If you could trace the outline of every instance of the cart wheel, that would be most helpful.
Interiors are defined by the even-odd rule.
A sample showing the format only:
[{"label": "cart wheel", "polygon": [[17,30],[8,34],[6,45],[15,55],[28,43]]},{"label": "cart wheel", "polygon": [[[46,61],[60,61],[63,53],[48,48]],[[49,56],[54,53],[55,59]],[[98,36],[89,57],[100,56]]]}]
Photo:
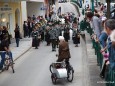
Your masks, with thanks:
[{"label": "cart wheel", "polygon": [[51,77],[53,85],[54,84],[56,84],[56,82],[57,78],[55,73],[52,73]]},{"label": "cart wheel", "polygon": [[51,64],[49,68],[49,69],[52,74],[52,71],[53,65]]},{"label": "cart wheel", "polygon": [[71,70],[70,68],[68,72],[67,73],[67,77],[68,75],[67,80],[70,82],[74,81],[73,80],[73,75],[74,71],[72,67],[71,66]]}]

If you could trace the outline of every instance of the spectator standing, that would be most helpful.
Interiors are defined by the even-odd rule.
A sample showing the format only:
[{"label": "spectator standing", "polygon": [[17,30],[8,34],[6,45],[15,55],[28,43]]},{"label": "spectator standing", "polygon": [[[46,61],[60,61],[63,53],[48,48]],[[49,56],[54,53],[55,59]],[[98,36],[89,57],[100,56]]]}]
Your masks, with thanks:
[{"label": "spectator standing", "polygon": [[87,18],[90,20],[88,21],[92,21],[92,25],[94,30],[94,32],[96,35],[99,40],[100,33],[101,35],[102,27],[101,22],[102,22],[100,18],[99,19],[100,15],[96,13],[95,16],[92,12],[88,12],[87,14]]},{"label": "spectator standing", "polygon": [[32,21],[30,19],[28,22],[28,32],[29,38],[31,36],[32,28]]},{"label": "spectator standing", "polygon": [[24,33],[24,37],[28,36],[28,28],[27,21],[24,21],[23,27]]},{"label": "spectator standing", "polygon": [[110,66],[110,70],[114,70],[115,72],[115,46],[112,46],[112,42],[111,41],[110,36],[113,30],[115,30],[115,20],[113,19],[108,19],[105,23],[105,28],[107,33],[109,37],[108,38],[108,43],[107,48],[109,52],[109,60]]},{"label": "spectator standing", "polygon": [[[115,37],[111,37],[112,33],[115,29],[115,20],[113,19],[109,19],[105,22],[104,26],[108,36],[108,42],[106,48],[105,48],[101,51],[105,51],[107,48],[109,53],[108,61],[106,62],[107,68],[105,69],[108,69],[106,73],[106,81],[108,82],[111,80],[109,79],[107,79],[111,76],[115,76],[115,74],[112,75],[112,72],[115,72],[115,46],[113,45],[115,42],[112,38],[114,38],[115,40]],[[106,83],[107,86],[109,86],[111,84],[111,86],[114,86],[114,83],[110,83]],[[113,80],[113,82],[114,82],[114,81]],[[109,81],[108,81],[108,80],[109,80]]]},{"label": "spectator standing", "polygon": [[105,30],[104,25],[105,22],[107,18],[106,17],[102,17],[102,24],[103,30],[100,35],[99,40],[100,43],[103,48],[105,48],[107,43],[106,44],[108,36]]}]

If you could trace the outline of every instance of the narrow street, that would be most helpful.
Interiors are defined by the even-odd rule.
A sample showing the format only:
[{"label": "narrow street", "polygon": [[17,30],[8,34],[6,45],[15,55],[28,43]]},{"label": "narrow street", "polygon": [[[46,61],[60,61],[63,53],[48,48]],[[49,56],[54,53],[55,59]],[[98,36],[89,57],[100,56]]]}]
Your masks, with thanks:
[{"label": "narrow street", "polygon": [[[15,63],[15,69],[16,73],[13,74],[11,70],[3,72],[4,73],[0,74],[0,86],[53,86],[51,79],[51,74],[49,70],[49,66],[51,63],[56,61],[57,57],[55,55],[57,54],[57,50],[56,52],[52,52],[51,50],[51,46],[45,46],[45,42],[43,43],[41,43],[41,44],[38,50],[37,50],[33,48],[28,51],[28,52],[18,59]],[[82,73],[86,70],[81,70],[83,69],[82,60],[82,55],[83,55],[82,51],[82,47],[80,44],[79,47],[75,47],[75,46],[72,42],[72,40],[69,41],[71,56],[70,63],[71,63],[75,71],[74,75],[74,79],[72,83],[68,82],[64,79],[65,80],[58,80],[57,83],[58,86],[83,86],[83,75]]]}]

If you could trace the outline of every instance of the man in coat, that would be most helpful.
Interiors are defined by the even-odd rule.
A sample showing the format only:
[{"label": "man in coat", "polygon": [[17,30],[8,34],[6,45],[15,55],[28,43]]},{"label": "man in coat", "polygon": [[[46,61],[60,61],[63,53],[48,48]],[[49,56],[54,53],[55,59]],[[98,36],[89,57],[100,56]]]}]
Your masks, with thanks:
[{"label": "man in coat", "polygon": [[52,45],[52,51],[56,51],[56,45],[57,35],[57,31],[55,27],[54,28],[54,24],[53,24],[49,27],[51,28],[50,32],[49,32]]},{"label": "man in coat", "polygon": [[59,53],[58,57],[57,62],[60,62],[64,60],[65,58],[66,62],[69,62],[69,58],[71,58],[70,53],[68,42],[65,41],[63,36],[59,36],[59,42],[60,40],[59,45],[58,55]]}]

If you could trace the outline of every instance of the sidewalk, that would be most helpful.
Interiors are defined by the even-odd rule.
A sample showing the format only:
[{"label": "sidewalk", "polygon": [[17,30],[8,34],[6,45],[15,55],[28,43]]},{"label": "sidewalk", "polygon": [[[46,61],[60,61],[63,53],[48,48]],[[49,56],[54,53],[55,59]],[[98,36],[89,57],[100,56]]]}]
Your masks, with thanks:
[{"label": "sidewalk", "polygon": [[97,66],[97,58],[95,54],[94,49],[92,47],[92,42],[90,38],[90,35],[89,34],[85,32],[86,42],[87,51],[88,59],[89,75],[90,77],[91,86],[105,86],[104,82],[106,82],[104,80],[100,78],[99,73],[100,75],[100,66]]},{"label": "sidewalk", "polygon": [[32,44],[32,38],[22,38],[24,39],[20,39],[19,46],[20,47],[16,47],[16,43],[14,42],[10,44],[10,48],[12,52],[14,61],[16,60],[30,49]]}]

